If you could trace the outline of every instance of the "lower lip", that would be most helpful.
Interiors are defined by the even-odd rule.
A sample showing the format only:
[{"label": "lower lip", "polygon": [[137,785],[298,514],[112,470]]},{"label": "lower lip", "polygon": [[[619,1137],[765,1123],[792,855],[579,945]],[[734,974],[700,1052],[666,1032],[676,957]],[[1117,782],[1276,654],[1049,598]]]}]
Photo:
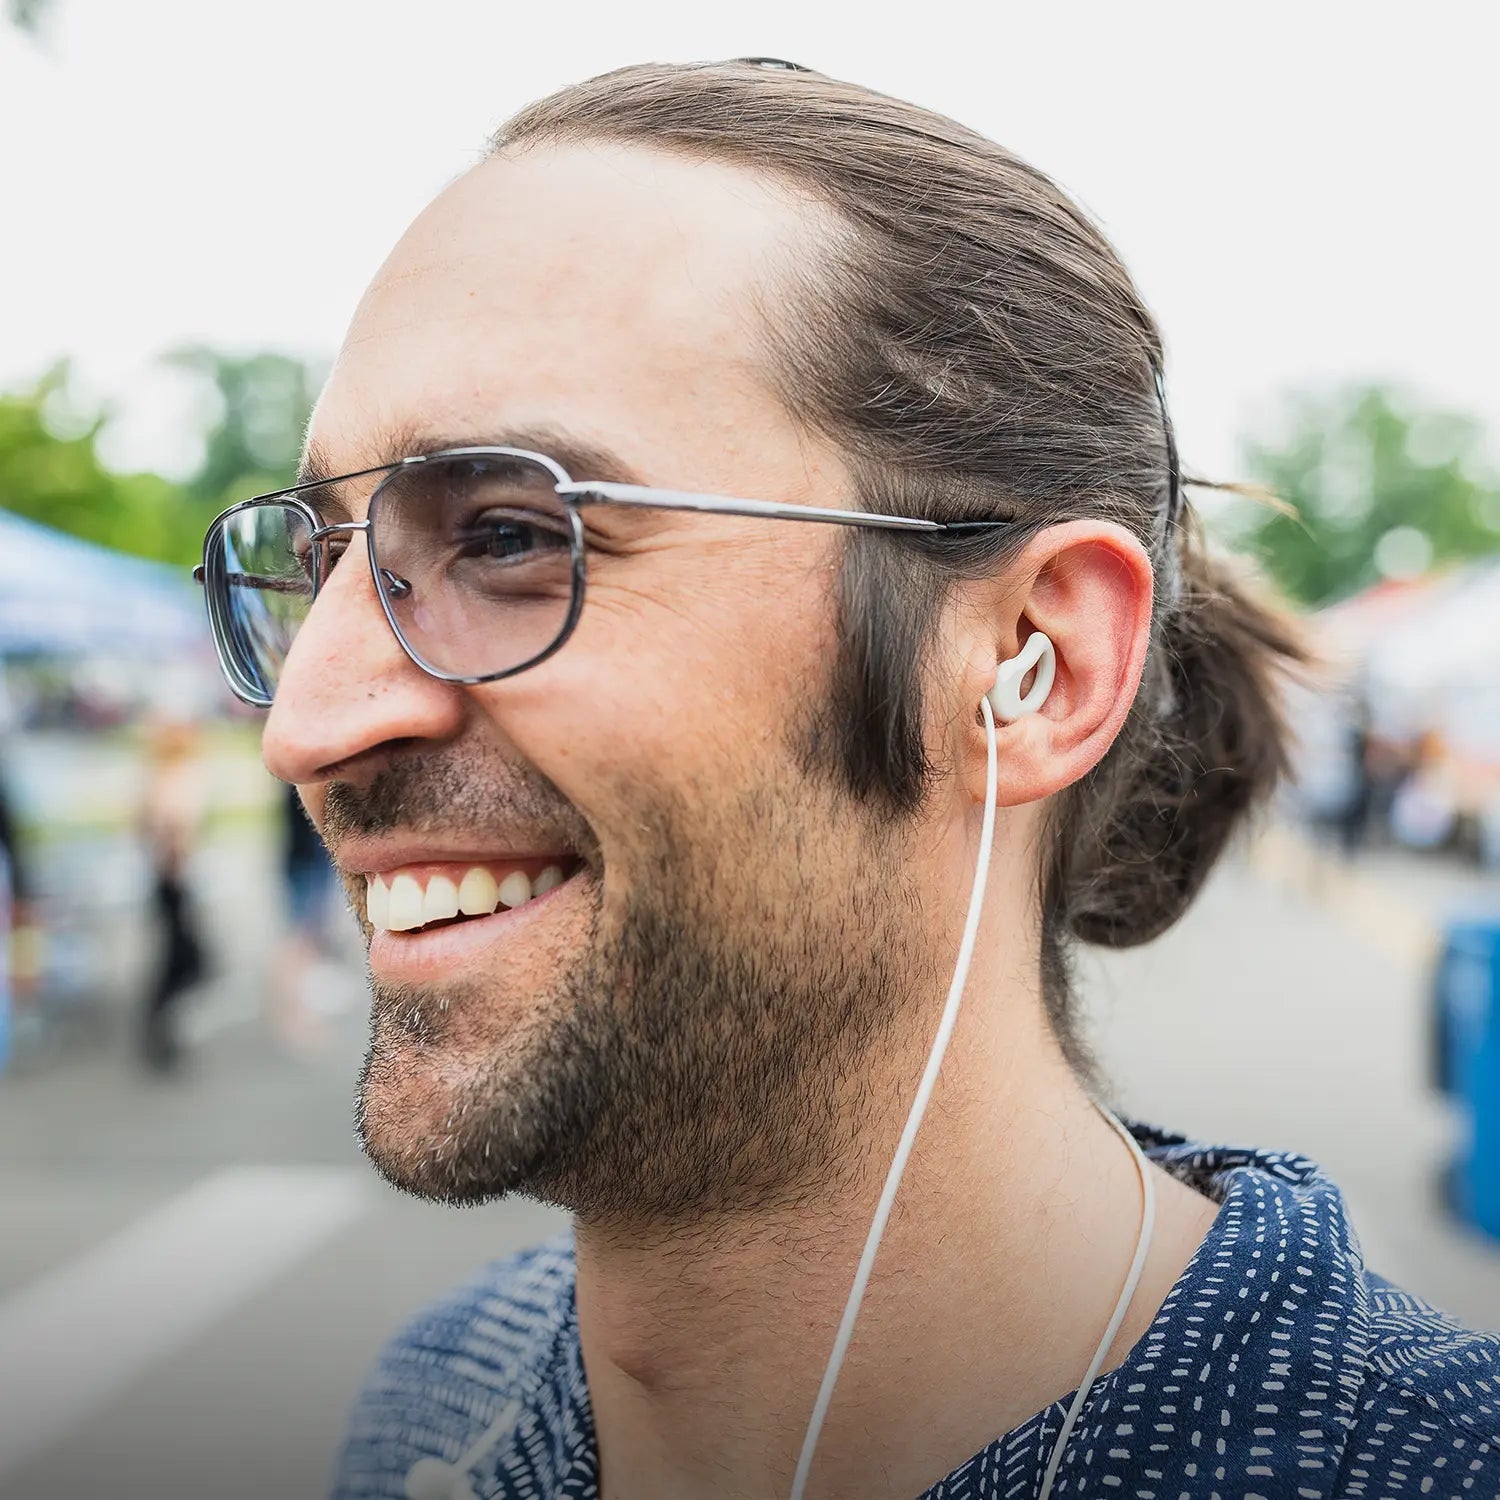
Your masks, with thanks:
[{"label": "lower lip", "polygon": [[582,870],[557,887],[515,908],[502,908],[488,916],[471,918],[427,931],[374,931],[368,948],[371,974],[382,981],[414,985],[446,978],[492,946],[518,936],[560,897],[579,886],[587,876]]}]

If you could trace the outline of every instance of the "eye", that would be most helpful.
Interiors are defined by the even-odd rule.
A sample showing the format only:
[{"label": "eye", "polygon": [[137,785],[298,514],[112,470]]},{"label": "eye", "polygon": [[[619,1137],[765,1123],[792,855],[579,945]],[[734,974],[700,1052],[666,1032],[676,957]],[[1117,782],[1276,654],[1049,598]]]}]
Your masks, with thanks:
[{"label": "eye", "polygon": [[570,537],[560,518],[535,511],[510,507],[500,508],[492,507],[476,514],[459,529],[457,539],[461,556],[501,563],[515,563],[535,559],[555,557],[558,552],[570,550]]},{"label": "eye", "polygon": [[347,533],[337,533],[313,542],[305,529],[299,529],[295,536],[292,550],[295,569],[309,586],[314,582],[319,560],[319,549],[321,549],[321,569],[325,580],[348,549],[350,542]]}]

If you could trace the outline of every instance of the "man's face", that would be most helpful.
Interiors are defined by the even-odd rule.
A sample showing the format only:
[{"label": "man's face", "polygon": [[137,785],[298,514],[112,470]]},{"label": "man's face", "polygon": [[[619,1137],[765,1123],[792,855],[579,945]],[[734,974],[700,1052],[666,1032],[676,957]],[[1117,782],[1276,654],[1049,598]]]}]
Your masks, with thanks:
[{"label": "man's face", "polygon": [[[264,736],[267,764],[299,786],[363,915],[371,876],[417,882],[558,868],[564,883],[517,908],[408,931],[370,931],[373,1025],[358,1109],[367,1152],[396,1184],[460,1201],[521,1189],[602,1218],[682,1216],[794,1198],[815,1188],[901,1015],[936,982],[921,924],[916,831],[855,805],[834,774],[827,723],[840,532],[818,525],[590,506],[587,599],[577,630],[558,654],[514,678],[466,689],[424,676],[389,634],[358,550],[334,568],[290,656]],[[815,238],[806,214],[750,175],[640,151],[593,145],[491,160],[445,191],[403,238],[363,300],[313,422],[312,440],[336,473],[390,459],[394,432],[489,444],[536,434],[614,454],[633,479],[662,487],[831,505],[850,504],[846,472],[829,447],[790,422],[758,363],[753,293],[772,263]],[[357,519],[370,493],[363,481],[342,498]]]}]

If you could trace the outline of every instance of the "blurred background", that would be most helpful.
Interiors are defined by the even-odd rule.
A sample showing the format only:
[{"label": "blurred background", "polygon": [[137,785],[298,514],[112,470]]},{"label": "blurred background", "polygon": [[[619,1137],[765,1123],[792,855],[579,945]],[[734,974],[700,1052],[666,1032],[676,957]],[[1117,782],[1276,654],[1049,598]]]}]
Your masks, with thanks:
[{"label": "blurred background", "polygon": [[310,407],[361,289],[414,212],[478,156],[488,131],[528,98],[628,60],[776,53],[925,102],[988,132],[1051,172],[1102,221],[1159,314],[1169,342],[1168,390],[1188,470],[1265,487],[1280,503],[1196,492],[1218,536],[1252,555],[1307,620],[1329,669],[1292,699],[1300,741],[1295,784],[1179,927],[1148,949],[1085,962],[1100,1049],[1127,1111],[1204,1139],[1294,1148],[1315,1156],[1344,1188],[1371,1266],[1477,1325],[1500,1329],[1500,402],[1491,62],[1500,35],[1492,9],[1432,2],[1397,25],[1356,4],[1257,7],[925,5],[917,28],[836,6],[643,3],[531,12],[469,0],[192,4],[153,0],[7,0],[0,28],[0,814],[7,896],[0,906],[0,1500],[78,1494],[316,1495],[359,1373],[398,1321],[471,1267],[558,1225],[528,1204],[458,1212],[408,1203],[377,1184],[352,1143],[349,1104],[365,1026],[359,944],[308,828],[258,762],[258,722],[222,689],[189,568],[220,507],[290,480]]}]

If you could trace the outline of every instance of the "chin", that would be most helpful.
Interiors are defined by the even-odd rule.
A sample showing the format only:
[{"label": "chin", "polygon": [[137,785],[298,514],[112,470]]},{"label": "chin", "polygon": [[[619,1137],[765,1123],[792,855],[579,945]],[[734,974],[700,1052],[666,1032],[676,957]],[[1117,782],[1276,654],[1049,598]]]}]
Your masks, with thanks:
[{"label": "chin", "polygon": [[414,1006],[406,996],[398,1003],[377,993],[369,1044],[356,1091],[355,1130],[367,1157],[386,1180],[399,1189],[421,1197],[449,1201],[473,1201],[505,1190],[502,1186],[480,1193],[462,1180],[469,1174],[457,1169],[457,1139],[480,1068],[446,1020],[448,1013],[443,1001]]},{"label": "chin", "polygon": [[421,1198],[451,1204],[477,1204],[519,1192],[537,1196],[536,1185],[554,1143],[555,1112],[546,1080],[544,1039],[534,1033],[542,1018],[534,1016],[523,1034],[497,1035],[471,1023],[483,1014],[470,995],[399,992],[375,988],[370,1041],[356,1093],[355,1130],[369,1161],[395,1188]]}]

